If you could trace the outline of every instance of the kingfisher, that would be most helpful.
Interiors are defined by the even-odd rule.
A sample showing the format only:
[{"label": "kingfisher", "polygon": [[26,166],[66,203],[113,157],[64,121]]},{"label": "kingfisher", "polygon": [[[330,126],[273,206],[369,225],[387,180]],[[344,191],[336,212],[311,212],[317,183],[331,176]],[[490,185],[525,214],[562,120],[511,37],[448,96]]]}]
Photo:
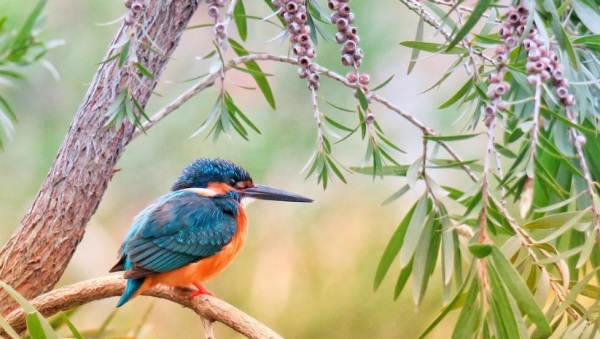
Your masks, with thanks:
[{"label": "kingfisher", "polygon": [[191,298],[204,294],[213,295],[201,284],[223,271],[239,253],[245,242],[248,228],[246,215],[244,209],[248,203],[256,199],[295,202],[312,202],[313,200],[294,193],[262,185],[255,184],[247,171],[232,162],[221,159],[200,158],[186,167],[172,186],[171,191],[150,205],[137,215],[118,252],[118,261],[109,272],[125,271],[124,276],[127,280],[126,288],[116,306],[119,307],[157,284],[179,287],[195,286],[197,290],[191,293]]}]

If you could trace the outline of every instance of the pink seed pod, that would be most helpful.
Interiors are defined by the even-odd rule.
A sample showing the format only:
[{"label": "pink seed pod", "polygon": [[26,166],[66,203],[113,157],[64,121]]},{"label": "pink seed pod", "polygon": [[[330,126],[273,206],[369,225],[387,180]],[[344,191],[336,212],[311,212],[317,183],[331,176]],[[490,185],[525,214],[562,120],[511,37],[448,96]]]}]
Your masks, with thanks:
[{"label": "pink seed pod", "polygon": [[310,73],[309,76],[309,81],[312,83],[319,83],[320,79],[320,76],[316,73]]},{"label": "pink seed pod", "polygon": [[310,37],[306,34],[300,34],[299,33],[298,38],[299,43],[306,46],[306,45],[311,43],[310,41]]},{"label": "pink seed pod", "polygon": [[301,66],[305,68],[309,66],[310,64],[310,60],[307,56],[303,56],[299,58],[298,61]]},{"label": "pink seed pod", "polygon": [[488,88],[486,95],[487,95],[488,99],[490,99],[491,100],[496,98],[496,89],[497,85],[490,85]]},{"label": "pink seed pod", "polygon": [[329,0],[328,3],[328,8],[333,11],[337,10],[341,5],[341,3],[339,1],[335,0]]},{"label": "pink seed pod", "polygon": [[125,0],[124,4],[126,8],[130,9],[132,4],[132,0]]},{"label": "pink seed pod", "polygon": [[543,69],[540,73],[540,77],[542,82],[546,82],[550,77],[550,73],[548,71],[544,70]]},{"label": "pink seed pod", "polygon": [[297,12],[299,6],[298,5],[298,4],[292,1],[290,1],[286,3],[285,8],[288,13],[292,13],[292,14]]},{"label": "pink seed pod", "polygon": [[310,35],[311,31],[311,27],[308,25],[301,25],[301,27],[299,33],[302,34]]},{"label": "pink seed pod", "polygon": [[496,112],[496,108],[495,107],[491,105],[487,105],[484,109],[485,114],[488,115],[492,115]]},{"label": "pink seed pod", "polygon": [[355,17],[354,13],[350,12],[347,17],[347,19],[349,23],[350,24],[351,24],[355,21]]},{"label": "pink seed pod", "polygon": [[356,60],[361,60],[363,58],[364,54],[363,50],[361,48],[357,48],[354,52],[353,54],[353,58]]},{"label": "pink seed pod", "polygon": [[563,87],[558,87],[556,90],[556,94],[558,98],[563,99],[565,99],[569,94],[569,92],[567,88]]},{"label": "pink seed pod", "polygon": [[298,23],[294,22],[291,22],[288,26],[288,30],[291,36],[292,35],[298,34],[301,28],[301,27]]},{"label": "pink seed pod", "polygon": [[514,25],[519,23],[519,15],[515,12],[516,13],[512,13],[507,16],[507,20],[512,24]]},{"label": "pink seed pod", "polygon": [[349,66],[353,65],[354,61],[354,58],[349,54],[343,54],[341,60],[342,64],[345,66]]},{"label": "pink seed pod", "polygon": [[292,49],[292,50],[295,55],[302,56],[306,54],[306,49],[300,45],[295,45]]},{"label": "pink seed pod", "polygon": [[365,122],[368,124],[372,124],[375,120],[375,115],[372,113],[370,112],[365,115]]},{"label": "pink seed pod", "polygon": [[496,73],[491,73],[489,76],[489,82],[493,84],[496,84],[500,82],[500,76]]},{"label": "pink seed pod", "polygon": [[563,100],[563,104],[566,106],[571,106],[575,105],[575,97],[573,95],[569,95]]},{"label": "pink seed pod", "polygon": [[305,68],[299,68],[298,71],[299,77],[303,79],[307,77],[308,76],[308,72],[307,71]]},{"label": "pink seed pod", "polygon": [[306,56],[307,56],[312,59],[313,58],[316,56],[316,52],[314,48],[311,47],[311,48],[306,49]]},{"label": "pink seed pod", "polygon": [[131,3],[131,8],[130,8],[135,14],[139,14],[144,8],[144,6],[141,2],[137,1],[135,1]]},{"label": "pink seed pod", "polygon": [[343,53],[353,53],[356,49],[357,46],[355,42],[351,40],[349,40],[345,42],[345,43],[342,50]]},{"label": "pink seed pod", "polygon": [[526,39],[523,41],[523,45],[526,51],[530,51],[537,48],[537,44],[532,40],[530,39]]},{"label": "pink seed pod", "polygon": [[368,74],[360,74],[359,79],[359,83],[362,85],[368,85],[370,81],[370,78]]},{"label": "pink seed pod", "polygon": [[336,33],[335,38],[337,43],[340,44],[344,43],[348,38],[347,35],[341,32],[337,32],[339,33]]},{"label": "pink seed pod", "polygon": [[339,18],[335,23],[339,31],[345,31],[348,27],[348,21],[344,18]]},{"label": "pink seed pod", "polygon": [[497,55],[506,53],[507,51],[506,46],[504,45],[497,45],[495,51],[495,52]]},{"label": "pink seed pod", "polygon": [[332,14],[332,15],[330,19],[332,24],[336,24],[337,20],[342,17],[338,14],[340,13],[335,12],[337,13]]},{"label": "pink seed pod", "polygon": [[297,12],[295,16],[294,17],[294,21],[299,24],[305,24],[307,21],[307,17],[306,13],[303,13]]},{"label": "pink seed pod", "polygon": [[355,72],[349,72],[348,74],[347,72],[346,79],[351,83],[356,83],[357,79],[357,76]]},{"label": "pink seed pod", "polygon": [[351,9],[349,5],[347,4],[343,4],[338,10],[338,14],[339,12],[341,16],[346,17],[351,13]]},{"label": "pink seed pod", "polygon": [[522,25],[517,26],[516,30],[515,30],[518,35],[521,36],[524,34],[525,29],[525,25],[524,24],[520,24]]},{"label": "pink seed pod", "polygon": [[208,13],[209,17],[215,18],[219,16],[219,11],[217,7],[215,6],[210,6],[208,10]]},{"label": "pink seed pod", "polygon": [[510,36],[505,39],[505,44],[510,48],[512,48],[516,46],[518,41],[515,37],[511,36]]},{"label": "pink seed pod", "polygon": [[531,61],[537,61],[540,59],[541,55],[539,49],[533,49],[528,52],[528,59]]},{"label": "pink seed pod", "polygon": [[527,78],[528,83],[533,86],[537,86],[539,81],[538,76],[534,75],[529,75]]},{"label": "pink seed pod", "polygon": [[508,103],[506,101],[500,100],[496,102],[496,108],[501,111],[505,111],[508,107]]},{"label": "pink seed pod", "polygon": [[501,82],[501,83],[497,85],[495,89],[495,93],[497,96],[501,96],[508,92],[510,88],[510,85],[506,82]]},{"label": "pink seed pod", "polygon": [[548,50],[546,46],[542,45],[538,47],[538,49],[540,52],[542,57],[547,57],[548,55]]},{"label": "pink seed pod", "polygon": [[128,12],[124,19],[124,24],[129,26],[133,25],[136,21],[132,14]]},{"label": "pink seed pod", "polygon": [[516,13],[520,15],[521,16],[528,16],[529,14],[529,10],[525,7],[521,5],[516,8]]}]

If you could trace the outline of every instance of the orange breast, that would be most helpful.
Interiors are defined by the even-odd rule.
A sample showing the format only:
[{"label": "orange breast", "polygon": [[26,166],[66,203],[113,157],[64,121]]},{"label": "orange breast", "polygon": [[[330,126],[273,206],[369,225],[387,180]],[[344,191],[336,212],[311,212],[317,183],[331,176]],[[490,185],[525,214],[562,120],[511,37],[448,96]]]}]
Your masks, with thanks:
[{"label": "orange breast", "polygon": [[142,286],[136,295],[140,294],[157,284],[163,284],[175,287],[185,287],[190,285],[194,282],[200,283],[209,279],[223,271],[235,258],[242,248],[245,242],[247,234],[247,219],[242,207],[243,206],[239,206],[239,213],[237,219],[237,230],[232,239],[220,252],[212,256],[182,267],[172,271],[161,273],[155,275],[147,276]]}]

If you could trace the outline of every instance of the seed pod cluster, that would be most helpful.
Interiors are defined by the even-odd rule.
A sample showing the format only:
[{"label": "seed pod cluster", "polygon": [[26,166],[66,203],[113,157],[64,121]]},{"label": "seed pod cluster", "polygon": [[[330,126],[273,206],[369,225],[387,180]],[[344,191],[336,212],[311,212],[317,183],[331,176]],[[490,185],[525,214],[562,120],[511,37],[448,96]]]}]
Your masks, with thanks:
[{"label": "seed pod cluster", "polygon": [[359,74],[357,68],[361,66],[364,53],[358,46],[360,39],[358,35],[357,28],[352,25],[355,19],[355,15],[352,11],[348,0],[328,0],[328,8],[334,12],[331,16],[331,22],[337,27],[338,31],[335,36],[336,41],[342,45],[341,53],[342,55],[341,61],[344,66],[348,66],[354,69],[346,75],[346,79],[353,84],[358,83],[365,93],[368,92],[369,76],[366,74]]},{"label": "seed pod cluster", "polygon": [[208,7],[208,15],[214,19],[214,31],[217,41],[221,42],[225,41],[227,37],[226,30],[226,26],[220,19],[220,9],[226,6],[227,0],[206,0]]},{"label": "seed pod cluster", "polygon": [[287,28],[292,44],[292,53],[297,56],[301,68],[298,70],[300,78],[308,78],[308,89],[315,90],[319,89],[320,77],[316,70],[316,65],[311,64],[311,60],[316,56],[316,51],[310,37],[311,29],[307,22],[308,18],[307,11],[304,0],[273,0],[272,4],[279,9],[279,14],[287,23]]},{"label": "seed pod cluster", "polygon": [[126,25],[130,26],[134,25],[138,18],[140,14],[145,8],[143,1],[135,0],[125,0],[125,5],[129,10],[124,19],[125,26]]}]

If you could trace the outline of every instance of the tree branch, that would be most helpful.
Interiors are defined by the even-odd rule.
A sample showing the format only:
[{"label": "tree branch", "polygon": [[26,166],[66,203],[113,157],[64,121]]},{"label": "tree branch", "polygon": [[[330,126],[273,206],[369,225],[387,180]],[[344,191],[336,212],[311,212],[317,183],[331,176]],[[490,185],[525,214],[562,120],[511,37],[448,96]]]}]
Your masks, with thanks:
[{"label": "tree branch", "polygon": [[[158,286],[148,291],[143,295],[166,299],[190,309],[208,321],[214,320],[224,324],[249,338],[281,338],[281,336],[258,321],[229,304],[214,297],[205,295],[193,298],[189,298],[189,290],[168,288],[164,286]],[[43,316],[48,317],[57,313],[95,301],[121,295],[124,291],[126,281],[122,276],[112,275],[104,277],[87,280],[52,291],[35,298],[31,302]],[[20,308],[10,313],[6,318],[7,322],[19,333],[26,329],[25,319],[26,313]]]}]

